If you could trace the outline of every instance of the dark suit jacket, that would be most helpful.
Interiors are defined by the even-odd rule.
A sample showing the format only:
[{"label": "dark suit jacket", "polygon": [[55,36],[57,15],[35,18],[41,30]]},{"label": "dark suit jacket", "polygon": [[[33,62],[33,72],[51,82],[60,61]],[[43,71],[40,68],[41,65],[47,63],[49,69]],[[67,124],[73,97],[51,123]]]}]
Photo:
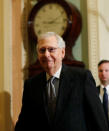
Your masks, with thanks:
[{"label": "dark suit jacket", "polygon": [[[99,85],[97,86],[98,92],[99,96],[100,94],[100,90],[101,86]],[[109,121],[107,119],[108,124],[109,126]]]},{"label": "dark suit jacket", "polygon": [[100,85],[97,86],[98,92],[100,95],[100,87],[101,89]]},{"label": "dark suit jacket", "polygon": [[74,68],[63,65],[60,78],[60,82],[59,87],[57,100],[56,107],[55,118],[51,125],[51,123],[49,119],[47,108],[47,102],[45,90],[46,84],[46,73],[44,72],[30,79],[25,81],[24,88],[22,104],[22,107],[20,115],[15,127],[15,131],[41,131],[45,130],[50,131],[109,131],[107,123],[104,114],[103,110],[97,91],[96,87],[95,82],[90,72],[87,70],[82,69],[78,68]]}]

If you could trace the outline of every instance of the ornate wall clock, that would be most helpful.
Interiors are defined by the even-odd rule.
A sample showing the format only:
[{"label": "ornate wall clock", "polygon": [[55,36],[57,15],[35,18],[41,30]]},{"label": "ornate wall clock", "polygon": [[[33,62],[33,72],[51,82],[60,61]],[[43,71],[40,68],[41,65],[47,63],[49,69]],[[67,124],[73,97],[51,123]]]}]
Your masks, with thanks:
[{"label": "ornate wall clock", "polygon": [[[72,53],[72,47],[75,43],[75,41],[79,35],[82,27],[82,22],[80,13],[76,7],[70,3],[69,3],[64,0],[40,0],[32,9],[29,15],[28,22],[28,36],[31,41],[35,41],[36,44],[39,35],[48,31],[52,31],[62,36],[66,43],[66,55],[64,61],[64,63],[74,66],[79,66],[83,67],[84,65],[84,64],[78,61],[74,60]],[[36,68],[36,63],[29,68],[29,70],[33,69],[34,68],[39,70],[40,66],[37,60],[37,66]]]}]

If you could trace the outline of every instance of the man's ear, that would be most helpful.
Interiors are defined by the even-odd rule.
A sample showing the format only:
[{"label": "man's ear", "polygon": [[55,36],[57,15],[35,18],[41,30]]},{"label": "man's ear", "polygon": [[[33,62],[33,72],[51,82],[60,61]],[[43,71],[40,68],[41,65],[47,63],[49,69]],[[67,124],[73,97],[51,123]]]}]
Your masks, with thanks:
[{"label": "man's ear", "polygon": [[65,56],[65,48],[62,48],[62,58],[66,57]]}]

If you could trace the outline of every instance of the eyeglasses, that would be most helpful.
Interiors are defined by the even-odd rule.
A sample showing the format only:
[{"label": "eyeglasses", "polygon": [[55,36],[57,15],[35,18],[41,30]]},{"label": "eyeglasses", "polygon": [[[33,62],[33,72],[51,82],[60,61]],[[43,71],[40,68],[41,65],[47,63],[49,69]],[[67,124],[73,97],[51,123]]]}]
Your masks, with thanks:
[{"label": "eyeglasses", "polygon": [[39,53],[43,54],[47,51],[46,50],[50,53],[54,53],[58,48],[52,47],[48,47],[50,48],[41,48],[39,49]]}]

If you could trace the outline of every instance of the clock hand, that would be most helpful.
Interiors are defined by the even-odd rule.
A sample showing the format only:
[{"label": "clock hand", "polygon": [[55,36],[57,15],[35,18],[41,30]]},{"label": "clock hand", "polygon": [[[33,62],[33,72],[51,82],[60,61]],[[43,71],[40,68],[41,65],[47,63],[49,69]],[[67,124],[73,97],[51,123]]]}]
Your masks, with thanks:
[{"label": "clock hand", "polygon": [[58,16],[51,21],[51,23],[55,22],[61,15]]},{"label": "clock hand", "polygon": [[[58,23],[57,24],[61,22],[54,20],[56,21],[53,20],[51,21],[43,21],[43,24],[53,24],[56,23],[54,24]],[[63,20],[66,21],[67,21],[67,19]]]},{"label": "clock hand", "polygon": [[[49,23],[53,25],[63,23],[61,22],[56,22],[52,23]],[[46,23],[45,26],[50,24]]]},{"label": "clock hand", "polygon": [[47,22],[46,21],[42,23],[48,24],[51,24],[55,22],[61,15],[58,16],[52,20]]}]

